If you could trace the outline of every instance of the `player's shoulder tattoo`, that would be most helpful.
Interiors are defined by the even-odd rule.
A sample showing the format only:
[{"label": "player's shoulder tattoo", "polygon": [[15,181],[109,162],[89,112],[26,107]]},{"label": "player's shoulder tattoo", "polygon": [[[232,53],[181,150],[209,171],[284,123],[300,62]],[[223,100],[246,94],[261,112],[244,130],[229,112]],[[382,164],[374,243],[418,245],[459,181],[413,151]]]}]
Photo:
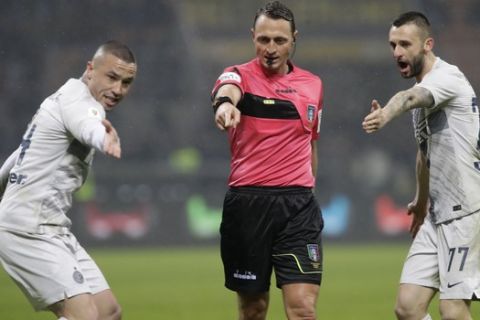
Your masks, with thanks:
[{"label": "player's shoulder tattoo", "polygon": [[411,89],[413,96],[414,94],[415,107],[420,108],[424,108],[433,106],[435,102],[432,94],[431,91],[425,88],[418,86],[416,86]]}]

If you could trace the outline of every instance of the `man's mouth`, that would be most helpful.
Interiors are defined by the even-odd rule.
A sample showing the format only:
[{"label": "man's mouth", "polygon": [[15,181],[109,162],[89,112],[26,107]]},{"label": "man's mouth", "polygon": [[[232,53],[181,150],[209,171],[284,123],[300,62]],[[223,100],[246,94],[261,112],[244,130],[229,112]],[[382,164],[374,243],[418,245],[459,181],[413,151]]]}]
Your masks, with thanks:
[{"label": "man's mouth", "polygon": [[268,57],[264,58],[266,59],[266,64],[270,66],[274,64],[277,60],[279,58],[275,57]]},{"label": "man's mouth", "polygon": [[115,106],[117,104],[119,100],[120,99],[108,96],[105,96],[105,101],[108,106],[111,107]]},{"label": "man's mouth", "polygon": [[407,62],[401,61],[397,61],[397,64],[401,72],[406,72],[408,67],[409,67],[409,64]]}]

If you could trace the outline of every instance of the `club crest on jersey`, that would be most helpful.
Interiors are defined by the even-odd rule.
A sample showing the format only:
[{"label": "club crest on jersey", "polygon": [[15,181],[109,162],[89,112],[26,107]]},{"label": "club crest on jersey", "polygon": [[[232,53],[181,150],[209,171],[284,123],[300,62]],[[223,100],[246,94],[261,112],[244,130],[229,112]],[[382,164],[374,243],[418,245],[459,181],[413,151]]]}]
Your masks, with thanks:
[{"label": "club crest on jersey", "polygon": [[313,105],[308,105],[307,110],[307,118],[309,122],[312,122],[314,118],[315,110],[315,106]]},{"label": "club crest on jersey", "polygon": [[77,283],[82,284],[84,281],[84,277],[81,272],[75,269],[73,273],[73,278]]},{"label": "club crest on jersey", "polygon": [[221,83],[229,81],[233,81],[239,83],[241,83],[241,78],[237,73],[233,72],[226,72],[222,74],[221,74],[219,78],[218,79],[219,82]]},{"label": "club crest on jersey", "polygon": [[316,262],[320,261],[320,257],[319,248],[317,244],[307,244],[307,249],[310,260]]}]

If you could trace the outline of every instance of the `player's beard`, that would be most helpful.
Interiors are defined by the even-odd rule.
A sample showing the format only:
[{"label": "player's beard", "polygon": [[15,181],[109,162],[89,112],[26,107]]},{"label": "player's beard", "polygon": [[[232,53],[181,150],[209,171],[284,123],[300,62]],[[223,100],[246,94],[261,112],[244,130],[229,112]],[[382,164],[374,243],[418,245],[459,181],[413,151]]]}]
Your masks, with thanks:
[{"label": "player's beard", "polygon": [[409,63],[410,67],[410,73],[406,75],[401,75],[405,78],[412,78],[417,76],[421,74],[423,70],[424,62],[424,56],[423,54],[419,54],[413,58],[411,63]]}]

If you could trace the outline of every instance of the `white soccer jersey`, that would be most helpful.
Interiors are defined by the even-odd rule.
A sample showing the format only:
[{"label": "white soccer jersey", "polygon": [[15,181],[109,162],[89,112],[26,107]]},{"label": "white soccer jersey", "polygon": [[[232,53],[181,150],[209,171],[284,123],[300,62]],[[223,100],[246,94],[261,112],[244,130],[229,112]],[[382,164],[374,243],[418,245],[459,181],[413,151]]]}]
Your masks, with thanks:
[{"label": "white soccer jersey", "polygon": [[455,66],[449,64],[437,57],[431,71],[425,75],[422,81],[416,85],[430,91],[434,99],[434,104],[428,108],[413,109],[413,120],[417,142],[423,153],[427,156],[430,174],[429,186],[430,196],[430,214],[434,223],[440,223],[467,215],[480,210],[480,150],[479,134],[480,121],[478,107],[474,90],[462,72]]},{"label": "white soccer jersey", "polygon": [[47,228],[58,227],[70,228],[71,222],[66,213],[72,204],[72,193],[82,185],[86,177],[91,164],[94,151],[93,147],[102,150],[103,137],[99,139],[95,135],[103,129],[103,136],[105,131],[101,121],[105,116],[105,112],[101,104],[94,99],[88,88],[82,81],[75,79],[70,79],[55,93],[46,99],[41,105],[28,127],[19,147],[11,169],[1,171],[8,171],[8,182],[0,204],[0,227],[20,231],[34,233],[43,233]]}]

